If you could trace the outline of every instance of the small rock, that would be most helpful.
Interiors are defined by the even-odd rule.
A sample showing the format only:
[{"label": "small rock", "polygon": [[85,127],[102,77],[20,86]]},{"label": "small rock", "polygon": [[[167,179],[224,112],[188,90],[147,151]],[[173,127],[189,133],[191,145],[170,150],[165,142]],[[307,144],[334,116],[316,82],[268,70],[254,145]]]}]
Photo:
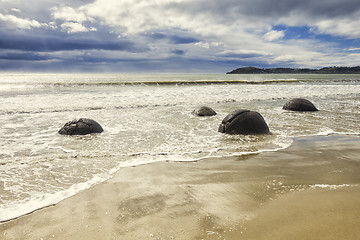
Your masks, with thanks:
[{"label": "small rock", "polygon": [[318,110],[314,105],[313,103],[306,99],[300,98],[296,98],[292,99],[284,104],[283,108],[284,110],[299,111],[318,111]]},{"label": "small rock", "polygon": [[192,113],[197,116],[213,116],[217,114],[212,108],[204,106],[203,106],[201,107],[200,107],[194,110]]}]

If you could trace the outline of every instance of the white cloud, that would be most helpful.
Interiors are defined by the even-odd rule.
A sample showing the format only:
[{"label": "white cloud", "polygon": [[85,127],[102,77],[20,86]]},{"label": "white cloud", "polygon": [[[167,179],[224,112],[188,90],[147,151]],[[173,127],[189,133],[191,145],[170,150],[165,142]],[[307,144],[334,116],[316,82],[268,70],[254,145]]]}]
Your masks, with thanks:
[{"label": "white cloud", "polygon": [[92,28],[87,28],[81,24],[76,22],[66,22],[62,24],[61,23],[61,28],[68,33],[86,32],[92,31],[96,31],[98,29],[91,27]]},{"label": "white cloud", "polygon": [[[168,29],[182,29],[197,33],[209,35],[210,34],[225,34],[229,28],[236,25],[243,26],[246,24],[238,24],[242,19],[235,17],[228,28],[229,22],[224,22],[213,16],[213,12],[206,11],[202,11],[195,13],[190,8],[193,1],[187,0],[140,0],[136,1],[130,0],[124,0],[120,1],[114,0],[97,0],[92,3],[81,6],[77,8],[65,7],[56,7],[52,9],[54,18],[66,21],[70,21],[82,23],[85,21],[93,21],[98,20],[98,23],[117,29],[121,34],[130,35],[157,30],[160,31]],[[250,23],[245,25],[251,25]]]},{"label": "white cloud", "polygon": [[85,21],[86,22],[95,22],[94,18],[90,16],[85,12],[87,11],[83,11],[83,7],[81,7],[77,9],[67,6],[64,6],[60,7],[53,7],[51,10],[52,17],[56,20],[60,20],[64,21],[60,26],[62,30],[68,33],[77,33],[82,32],[97,31],[97,28],[93,27],[88,27],[84,26]]},{"label": "white cloud", "polygon": [[93,3],[84,6],[78,9],[84,12],[89,16],[98,18],[105,24],[115,28],[126,34],[135,34],[148,31],[155,29],[178,27],[181,23],[183,21],[181,16],[172,15],[170,10],[166,9],[165,7],[167,3],[172,2],[169,0],[140,0],[136,1],[130,0],[124,0],[120,1],[114,0],[98,0]]},{"label": "white cloud", "polygon": [[12,8],[11,11],[18,13],[22,12],[21,11],[20,9],[16,8]]},{"label": "white cloud", "polygon": [[60,7],[62,8],[55,7],[51,9],[53,18],[55,19],[59,19],[67,22],[71,22],[69,21],[75,22],[82,23],[86,21],[92,21],[94,20],[83,12],[79,10],[75,10],[75,9],[71,7],[66,6],[64,7]]},{"label": "white cloud", "polygon": [[273,30],[268,32],[263,36],[266,41],[276,41],[281,39],[285,36],[285,32],[283,31],[279,31]]},{"label": "white cloud", "polygon": [[0,21],[3,21],[7,23],[8,27],[12,28],[27,29],[45,27],[47,27],[47,24],[38,22],[39,21],[33,20],[20,18],[13,15],[5,15],[1,13],[0,14]]},{"label": "white cloud", "polygon": [[344,36],[348,38],[360,38],[360,12],[358,15],[353,18],[333,19],[328,19],[322,20],[316,23],[315,24],[320,32],[337,36]]},{"label": "white cloud", "polygon": [[209,49],[210,48],[210,44],[207,42],[202,41],[200,42],[195,43],[195,45],[203,48]]}]

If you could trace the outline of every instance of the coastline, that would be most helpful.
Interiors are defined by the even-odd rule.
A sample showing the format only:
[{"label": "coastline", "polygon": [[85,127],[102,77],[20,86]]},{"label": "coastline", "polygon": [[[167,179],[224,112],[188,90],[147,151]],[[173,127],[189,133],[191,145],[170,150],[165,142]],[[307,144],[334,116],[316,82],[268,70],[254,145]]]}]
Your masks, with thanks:
[{"label": "coastline", "polygon": [[359,74],[360,72],[360,66],[352,67],[338,67],[334,66],[336,67],[324,67],[319,69],[301,68],[286,68],[282,67],[278,68],[266,68],[266,69],[254,67],[241,67],[226,73],[227,74]]},{"label": "coastline", "polygon": [[92,187],[55,205],[34,212],[16,219],[0,224],[0,236],[5,239],[150,239],[360,239],[360,232],[357,228],[360,222],[360,178],[359,173],[360,163],[357,159],[360,154],[360,136],[346,136],[332,135],[297,138],[289,148],[275,152],[268,152],[247,156],[207,159],[195,162],[161,162],[120,169],[112,179]]}]

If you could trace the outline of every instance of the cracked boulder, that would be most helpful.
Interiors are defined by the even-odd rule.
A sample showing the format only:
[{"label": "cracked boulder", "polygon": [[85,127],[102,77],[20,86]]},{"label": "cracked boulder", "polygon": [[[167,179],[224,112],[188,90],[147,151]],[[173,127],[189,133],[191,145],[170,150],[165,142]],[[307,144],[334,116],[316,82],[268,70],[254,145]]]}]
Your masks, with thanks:
[{"label": "cracked boulder", "polygon": [[318,111],[318,110],[314,105],[313,103],[306,99],[300,98],[296,98],[292,99],[284,104],[283,108],[284,110],[299,111]]},{"label": "cracked boulder", "polygon": [[73,120],[65,124],[58,132],[59,134],[66,135],[84,135],[94,133],[99,133],[103,132],[103,129],[100,124],[95,121],[91,119],[84,118],[80,118],[80,119]]},{"label": "cracked boulder", "polygon": [[200,107],[194,110],[192,113],[197,116],[212,116],[217,114],[212,108],[204,106],[203,106],[201,107]]},{"label": "cracked boulder", "polygon": [[219,127],[218,131],[222,133],[233,134],[255,135],[260,134],[270,134],[269,128],[261,114],[257,112],[243,109],[239,109],[232,112],[225,117]]}]

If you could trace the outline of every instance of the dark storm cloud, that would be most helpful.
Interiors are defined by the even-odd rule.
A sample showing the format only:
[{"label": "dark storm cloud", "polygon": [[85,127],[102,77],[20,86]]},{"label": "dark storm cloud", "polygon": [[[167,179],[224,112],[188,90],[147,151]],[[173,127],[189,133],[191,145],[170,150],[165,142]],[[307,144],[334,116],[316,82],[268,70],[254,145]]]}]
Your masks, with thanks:
[{"label": "dark storm cloud", "polygon": [[210,14],[215,17],[219,18],[220,21],[226,21],[230,22],[240,17],[246,16],[260,21],[272,18],[276,19],[281,17],[290,15],[292,13],[296,13],[303,17],[320,18],[329,18],[343,16],[347,16],[360,10],[360,5],[358,0],[345,0],[341,1],[337,0],[328,0],[324,1],[314,0],[278,0],[274,1],[266,0],[227,0],[217,1],[200,0],[184,3],[171,3],[167,6],[175,10],[196,16],[200,13],[206,14]]},{"label": "dark storm cloud", "polygon": [[53,58],[49,56],[45,56],[38,54],[34,53],[30,53],[24,52],[26,53],[8,53],[0,54],[0,59],[5,60],[17,60],[34,61],[42,61],[51,59]]},{"label": "dark storm cloud", "polygon": [[[169,58],[163,59],[147,59],[119,59],[112,61],[105,59],[102,61],[94,59],[94,62],[88,59],[90,61],[76,61],[76,59],[70,59],[66,61],[57,61],[53,62],[45,61],[34,61],[30,62],[18,61],[4,61],[0,59],[0,70],[9,71],[23,71],[60,72],[64,71],[68,73],[71,72],[107,72],[116,70],[122,72],[139,72],[139,68],[147,72],[177,72],[182,71],[182,69],[188,69],[188,72],[197,72],[201,73],[206,72],[214,72],[214,73],[230,71],[240,66],[247,66],[256,64],[255,62],[233,61],[211,61],[200,59]],[[267,65],[257,64],[257,66],[264,67],[270,67]],[[93,67],[95,63],[97,67]]]},{"label": "dark storm cloud", "polygon": [[175,35],[162,33],[150,33],[152,34],[148,34],[144,35],[147,36],[154,40],[169,40],[171,43],[176,44],[188,44],[200,42],[200,40],[194,37],[188,36]]},{"label": "dark storm cloud", "polygon": [[223,56],[226,58],[233,58],[242,59],[255,58],[264,57],[266,56],[261,54],[255,53],[245,53],[243,54],[227,54]]},{"label": "dark storm cloud", "polygon": [[108,41],[99,39],[82,39],[64,38],[47,36],[41,37],[30,37],[18,36],[6,36],[0,37],[0,49],[6,49],[27,51],[40,52],[66,51],[79,50],[113,50],[133,52],[139,52],[146,50],[136,46],[133,42],[125,40],[118,40],[116,41],[112,40]]},{"label": "dark storm cloud", "polygon": [[171,51],[173,54],[179,55],[183,55],[187,52],[186,51],[179,49],[178,49]]},{"label": "dark storm cloud", "polygon": [[[242,1],[241,6],[238,10],[247,15],[271,16],[282,16],[294,11],[298,11],[306,13],[309,13],[315,17],[320,15],[323,16],[334,17],[346,14],[350,14],[359,10],[360,8],[359,2],[356,0],[346,0],[342,1],[334,0],[323,1],[315,0],[304,0],[300,1],[296,0],[279,0],[275,1],[261,0],[250,0],[246,1]],[[237,1],[232,0],[232,4],[240,5],[235,2]]]},{"label": "dark storm cloud", "polygon": [[[360,6],[359,1],[355,0],[340,0],[342,1],[335,0],[331,0],[321,1],[317,0],[291,1],[281,0],[276,2],[275,6],[280,4],[286,6],[285,10],[289,9],[292,10],[299,10],[305,13],[309,13],[315,17],[320,16],[328,18],[351,15],[351,14],[356,12],[360,10]],[[272,10],[276,13],[276,8]],[[283,14],[286,12],[282,12]],[[270,7],[272,6],[265,6]]]},{"label": "dark storm cloud", "polygon": [[201,41],[193,37],[186,37],[174,35],[170,36],[169,39],[170,39],[172,43],[177,44],[187,44],[200,42]]},{"label": "dark storm cloud", "polygon": [[163,33],[152,33],[150,34],[146,34],[146,36],[147,36],[154,40],[158,40],[167,39],[167,35]]}]

